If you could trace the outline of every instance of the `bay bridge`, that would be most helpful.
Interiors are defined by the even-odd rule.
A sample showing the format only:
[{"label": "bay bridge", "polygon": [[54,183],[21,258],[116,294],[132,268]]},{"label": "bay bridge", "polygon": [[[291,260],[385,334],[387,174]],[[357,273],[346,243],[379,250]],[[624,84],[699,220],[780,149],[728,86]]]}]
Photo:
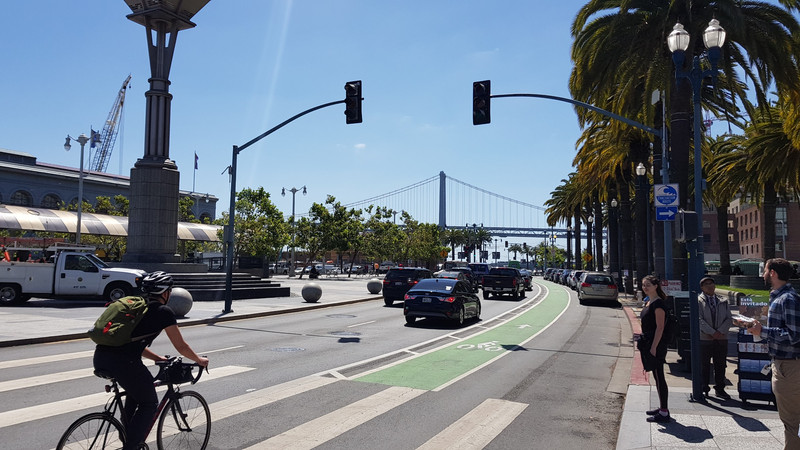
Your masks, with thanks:
[{"label": "bay bridge", "polygon": [[482,228],[497,237],[548,238],[555,236],[558,240],[567,238],[567,230],[563,228],[552,228],[548,226],[545,216],[546,208],[491,192],[449,176],[442,171],[439,174],[387,193],[344,205],[348,208],[363,209],[371,205],[388,208],[398,213],[404,211],[420,222],[438,224],[441,229],[465,229]]}]

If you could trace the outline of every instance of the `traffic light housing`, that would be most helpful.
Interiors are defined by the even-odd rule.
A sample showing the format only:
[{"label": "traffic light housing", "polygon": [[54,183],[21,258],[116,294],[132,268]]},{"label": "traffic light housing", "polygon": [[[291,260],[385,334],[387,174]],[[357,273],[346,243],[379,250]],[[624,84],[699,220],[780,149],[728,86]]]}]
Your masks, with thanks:
[{"label": "traffic light housing", "polygon": [[676,222],[677,232],[677,241],[683,243],[694,240],[698,238],[698,224],[697,213],[693,211],[685,211],[681,209],[678,213]]},{"label": "traffic light housing", "polygon": [[473,83],[473,125],[487,124],[491,122],[490,109],[491,87],[491,80],[486,80]]},{"label": "traffic light housing", "polygon": [[508,242],[506,239],[505,244],[505,248],[508,248]]},{"label": "traffic light housing", "polygon": [[345,102],[346,108],[345,112],[347,124],[362,123],[362,91],[361,80],[351,81],[346,83],[344,87],[346,94]]}]

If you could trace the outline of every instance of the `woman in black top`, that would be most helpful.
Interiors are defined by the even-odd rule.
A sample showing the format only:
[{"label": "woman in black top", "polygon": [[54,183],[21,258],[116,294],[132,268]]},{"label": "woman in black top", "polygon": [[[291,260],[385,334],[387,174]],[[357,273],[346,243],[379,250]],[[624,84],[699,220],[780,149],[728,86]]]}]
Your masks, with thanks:
[{"label": "woman in black top", "polygon": [[645,306],[641,313],[641,325],[644,342],[649,343],[644,349],[640,348],[640,351],[649,351],[649,356],[653,358],[652,370],[659,398],[660,408],[648,411],[648,422],[670,422],[670,417],[668,407],[668,389],[665,378],[664,367],[667,350],[667,342],[662,338],[664,333],[667,313],[665,304],[666,296],[660,285],[660,281],[656,276],[648,275],[642,279],[641,286],[645,296]]},{"label": "woman in black top", "polygon": [[[204,367],[208,366],[208,359],[197,355],[183,338],[172,310],[167,306],[173,283],[172,277],[164,272],[154,272],[144,277],[141,288],[149,300],[148,308],[141,320],[132,333],[135,340],[127,344],[117,347],[98,345],[95,350],[93,363],[95,370],[110,374],[126,390],[125,415],[126,441],[124,449],[137,449],[147,439],[145,434],[159,405],[152,375],[143,363],[142,356],[157,362],[168,359],[158,355],[148,348],[155,338],[164,330],[175,348],[179,353]],[[137,335],[145,338],[136,339]]]}]

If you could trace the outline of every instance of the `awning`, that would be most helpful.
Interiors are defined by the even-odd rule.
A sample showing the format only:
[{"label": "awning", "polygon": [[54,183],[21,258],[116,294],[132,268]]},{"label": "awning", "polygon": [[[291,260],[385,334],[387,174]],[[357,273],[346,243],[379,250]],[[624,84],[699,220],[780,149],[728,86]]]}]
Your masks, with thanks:
[{"label": "awning", "polygon": [[[0,229],[70,233],[75,233],[77,228],[77,212],[7,205],[0,205]],[[91,235],[106,235],[127,237],[128,218],[124,216],[113,216],[83,212],[81,216],[81,233]],[[178,222],[178,240],[218,242],[217,231],[223,228],[221,226],[186,222]]]}]

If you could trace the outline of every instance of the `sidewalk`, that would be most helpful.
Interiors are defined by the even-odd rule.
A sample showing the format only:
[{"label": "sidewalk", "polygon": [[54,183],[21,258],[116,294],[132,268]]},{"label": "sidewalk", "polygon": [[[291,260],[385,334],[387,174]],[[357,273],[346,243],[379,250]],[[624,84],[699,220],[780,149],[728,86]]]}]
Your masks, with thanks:
[{"label": "sidewalk", "polygon": [[[620,425],[617,443],[617,450],[658,448],[659,449],[696,447],[726,449],[738,449],[743,447],[763,449],[782,449],[784,444],[783,425],[779,418],[775,404],[750,399],[746,405],[740,401],[737,388],[737,356],[729,352],[726,374],[728,382],[726,391],[733,398],[725,400],[712,395],[702,403],[692,401],[692,375],[678,359],[677,352],[671,350],[667,356],[666,378],[669,389],[669,404],[672,421],[664,424],[646,422],[646,411],[658,407],[659,401],[656,389],[650,373],[643,374],[640,357],[634,346],[630,346],[633,356],[630,379]],[[641,307],[634,298],[620,299],[633,332],[640,332],[639,314]]]},{"label": "sidewalk", "polygon": [[[349,278],[345,276],[325,277],[315,280],[322,288],[322,297],[317,303],[306,303],[301,295],[302,287],[311,281],[306,277],[300,279],[283,276],[274,276],[274,282],[290,287],[291,297],[235,300],[232,305],[233,313],[223,314],[224,301],[202,301],[194,302],[190,311],[177,322],[182,326],[221,322],[339,305],[381,299],[381,294],[375,295],[369,293],[366,286],[370,278],[358,277]],[[43,299],[30,299],[24,306],[0,308],[0,347],[5,347],[86,338],[86,333],[99,315],[105,303],[99,301],[66,301]]]}]

